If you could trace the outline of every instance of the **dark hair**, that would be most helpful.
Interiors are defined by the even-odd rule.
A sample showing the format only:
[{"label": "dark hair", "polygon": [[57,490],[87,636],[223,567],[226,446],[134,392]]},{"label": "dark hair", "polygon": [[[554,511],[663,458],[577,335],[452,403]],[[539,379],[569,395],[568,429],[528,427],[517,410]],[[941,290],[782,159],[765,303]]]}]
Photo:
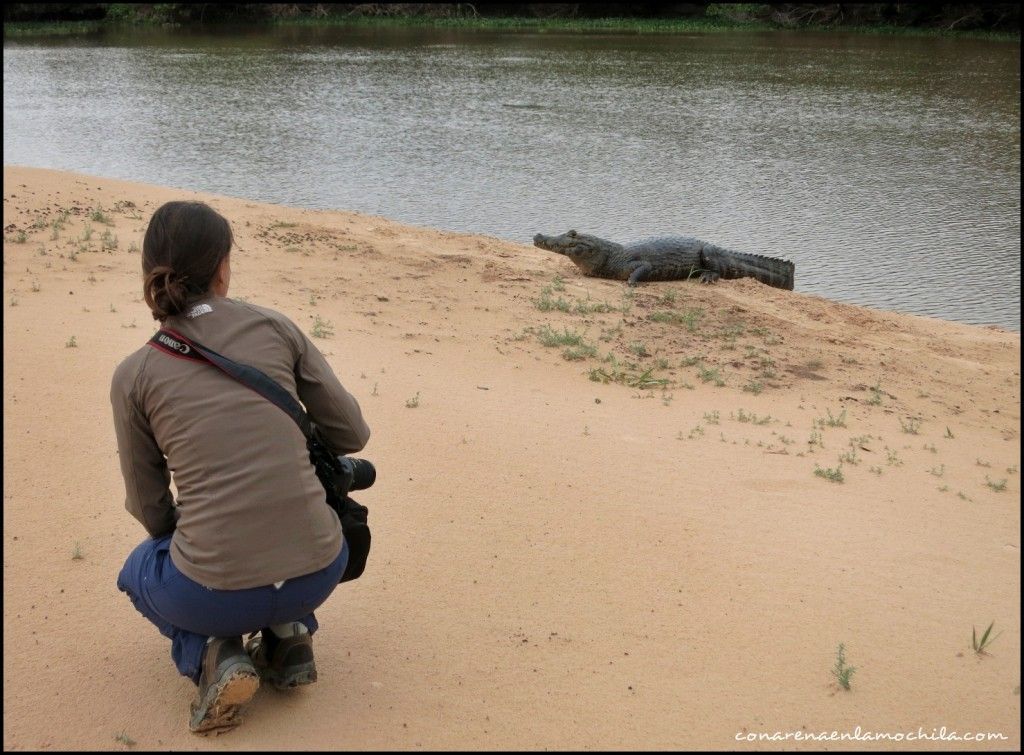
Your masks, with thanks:
[{"label": "dark hair", "polygon": [[189,301],[207,292],[219,266],[231,249],[233,237],[228,221],[205,203],[196,201],[173,201],[164,204],[155,211],[150,221],[144,238],[142,260],[144,279],[143,287],[144,297],[156,320],[162,322],[169,316],[179,314],[184,311]]}]

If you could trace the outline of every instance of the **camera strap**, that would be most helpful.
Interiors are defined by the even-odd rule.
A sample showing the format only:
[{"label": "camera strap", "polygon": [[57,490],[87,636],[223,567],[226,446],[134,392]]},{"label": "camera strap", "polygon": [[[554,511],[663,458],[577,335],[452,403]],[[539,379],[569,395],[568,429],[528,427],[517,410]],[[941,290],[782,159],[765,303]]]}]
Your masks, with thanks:
[{"label": "camera strap", "polygon": [[159,329],[149,341],[149,345],[166,354],[198,363],[207,363],[219,369],[227,375],[251,389],[280,408],[296,422],[307,439],[312,438],[312,426],[307,414],[297,400],[279,384],[257,368],[236,362],[170,329]]},{"label": "camera strap", "polygon": [[279,407],[296,422],[307,440],[311,461],[326,494],[326,503],[338,516],[349,551],[349,558],[340,582],[357,579],[363,573],[370,548],[371,536],[367,522],[368,510],[347,495],[347,489],[339,491],[334,480],[340,466],[337,457],[331,452],[299,402],[278,383],[257,368],[236,362],[170,329],[159,329],[149,341],[149,345],[168,355],[198,363],[208,363]]}]

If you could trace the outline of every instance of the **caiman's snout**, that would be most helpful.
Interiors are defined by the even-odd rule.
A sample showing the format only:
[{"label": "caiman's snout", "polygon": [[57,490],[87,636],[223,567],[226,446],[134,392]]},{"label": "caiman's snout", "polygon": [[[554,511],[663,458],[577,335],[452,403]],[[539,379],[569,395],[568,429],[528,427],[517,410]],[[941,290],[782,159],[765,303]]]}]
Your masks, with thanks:
[{"label": "caiman's snout", "polygon": [[538,233],[533,238],[534,245],[543,249],[560,253],[565,253],[556,247],[552,242],[552,237],[546,236],[543,234]]}]

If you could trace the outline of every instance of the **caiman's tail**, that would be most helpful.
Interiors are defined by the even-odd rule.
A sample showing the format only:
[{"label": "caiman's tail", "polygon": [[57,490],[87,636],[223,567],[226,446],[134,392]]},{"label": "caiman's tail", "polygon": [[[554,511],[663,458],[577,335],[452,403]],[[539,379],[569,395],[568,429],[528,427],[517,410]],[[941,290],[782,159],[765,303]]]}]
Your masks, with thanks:
[{"label": "caiman's tail", "polygon": [[794,263],[782,259],[733,251],[710,245],[705,245],[701,253],[702,267],[718,274],[721,278],[730,279],[753,277],[763,283],[773,287],[789,290],[794,289],[795,267]]}]

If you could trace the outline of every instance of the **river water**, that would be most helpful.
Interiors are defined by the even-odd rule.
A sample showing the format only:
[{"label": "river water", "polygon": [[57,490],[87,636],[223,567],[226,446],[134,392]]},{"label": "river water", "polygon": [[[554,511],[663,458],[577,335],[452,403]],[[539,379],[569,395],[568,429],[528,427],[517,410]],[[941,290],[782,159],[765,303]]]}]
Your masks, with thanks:
[{"label": "river water", "polygon": [[352,209],[423,226],[486,234],[528,244],[536,232],[555,234],[572,228],[620,242],[661,234],[692,235],[736,250],[789,258],[796,263],[796,290],[884,309],[1020,330],[1020,47],[1018,43],[828,33],[588,34],[282,28],[270,30],[106,32],[95,37],[4,42],[4,163],[61,169],[318,209]]}]

